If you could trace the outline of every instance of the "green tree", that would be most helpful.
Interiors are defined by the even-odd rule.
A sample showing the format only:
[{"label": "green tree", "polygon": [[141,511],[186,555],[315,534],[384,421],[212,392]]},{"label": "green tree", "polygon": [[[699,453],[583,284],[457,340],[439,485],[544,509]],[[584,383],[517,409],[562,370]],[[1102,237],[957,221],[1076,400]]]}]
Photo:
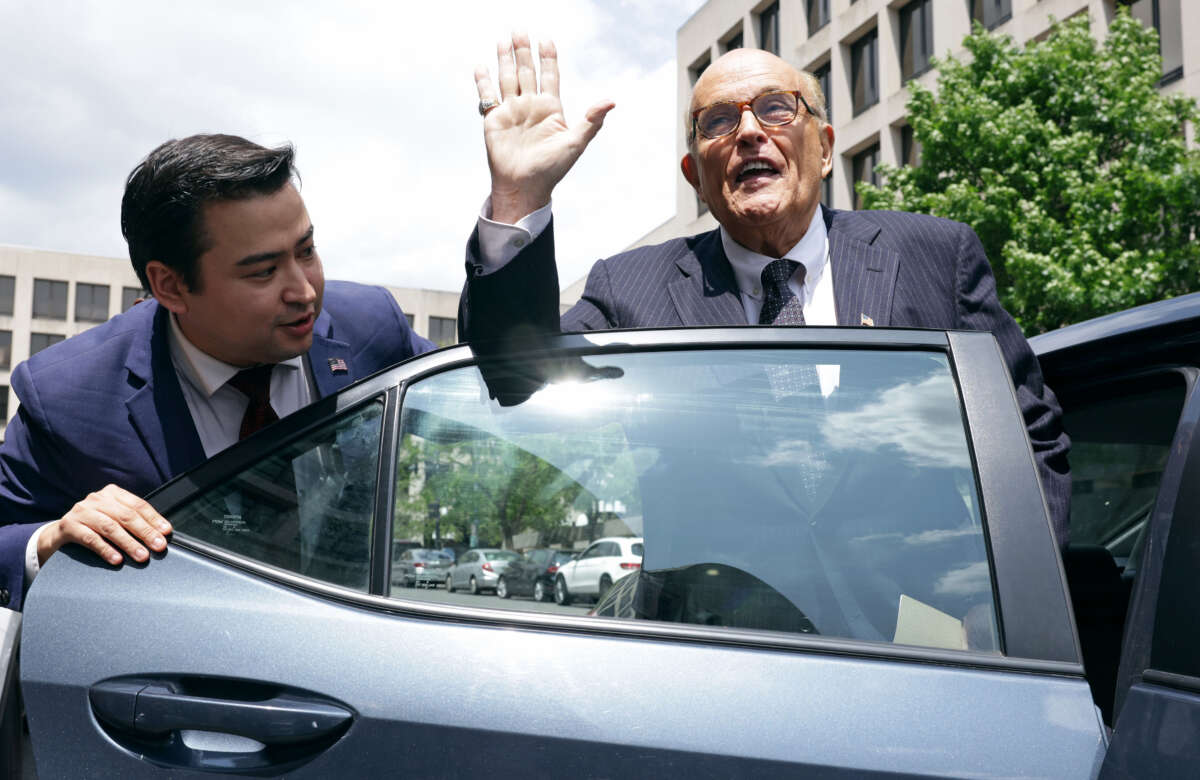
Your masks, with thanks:
[{"label": "green tree", "polygon": [[1162,68],[1155,34],[1120,10],[1101,45],[1090,36],[1086,14],[1055,24],[1045,40],[1018,50],[1008,36],[989,35],[979,25],[964,41],[970,60],[939,59],[937,93],[910,81],[909,122],[922,152],[918,166],[879,166],[883,186],[857,185],[866,208],[925,212],[965,222],[978,232],[994,270],[1002,302],[1029,335],[1102,314],[1200,289],[1200,153],[1186,146],[1183,127],[1199,117],[1194,99],[1181,94],[1161,94],[1157,88]]}]

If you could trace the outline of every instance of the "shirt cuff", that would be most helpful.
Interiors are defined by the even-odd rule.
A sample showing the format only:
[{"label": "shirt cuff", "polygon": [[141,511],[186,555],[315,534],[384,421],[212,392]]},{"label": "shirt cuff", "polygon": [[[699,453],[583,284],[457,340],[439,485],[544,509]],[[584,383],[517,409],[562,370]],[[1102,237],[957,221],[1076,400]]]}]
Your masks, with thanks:
[{"label": "shirt cuff", "polygon": [[494,221],[490,218],[491,210],[490,195],[481,209],[477,224],[480,253],[480,264],[483,269],[483,274],[489,274],[501,269],[514,258],[527,246],[539,237],[549,224],[551,219],[551,203],[522,218],[514,225]]},{"label": "shirt cuff", "polygon": [[27,543],[25,558],[25,586],[28,587],[40,571],[40,564],[38,558],[38,541],[47,524],[43,524],[31,535]]}]

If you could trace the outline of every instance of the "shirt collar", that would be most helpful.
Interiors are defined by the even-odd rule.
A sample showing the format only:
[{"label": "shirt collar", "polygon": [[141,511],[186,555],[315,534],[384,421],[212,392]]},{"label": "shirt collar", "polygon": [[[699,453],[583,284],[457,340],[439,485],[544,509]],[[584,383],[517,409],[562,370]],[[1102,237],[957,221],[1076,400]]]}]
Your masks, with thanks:
[{"label": "shirt collar", "polygon": [[[800,262],[806,267],[805,287],[814,286],[821,277],[827,262],[826,240],[827,232],[820,205],[817,206],[806,231],[798,243],[784,254],[785,258]],[[761,298],[761,274],[766,265],[774,259],[752,251],[735,241],[721,225],[720,235],[726,256],[732,266],[739,289],[741,293],[755,299]]]},{"label": "shirt collar", "polygon": [[[170,312],[168,337],[170,352],[174,365],[195,388],[210,398],[234,376],[238,373],[241,369],[211,356],[193,344],[185,335],[179,325],[174,314]],[[278,363],[293,369],[302,369],[303,355]]]}]

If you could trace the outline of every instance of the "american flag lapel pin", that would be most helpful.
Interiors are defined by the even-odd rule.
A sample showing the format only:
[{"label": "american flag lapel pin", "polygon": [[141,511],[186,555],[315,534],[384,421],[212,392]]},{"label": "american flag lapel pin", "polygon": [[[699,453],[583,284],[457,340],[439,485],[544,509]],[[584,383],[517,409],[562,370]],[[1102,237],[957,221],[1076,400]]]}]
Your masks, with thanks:
[{"label": "american flag lapel pin", "polygon": [[346,362],[343,358],[337,357],[328,359],[328,365],[332,374],[343,374],[348,373],[348,367]]},{"label": "american flag lapel pin", "polygon": [[864,313],[861,313],[860,318],[860,325],[864,326],[873,327],[874,325],[873,319]]}]

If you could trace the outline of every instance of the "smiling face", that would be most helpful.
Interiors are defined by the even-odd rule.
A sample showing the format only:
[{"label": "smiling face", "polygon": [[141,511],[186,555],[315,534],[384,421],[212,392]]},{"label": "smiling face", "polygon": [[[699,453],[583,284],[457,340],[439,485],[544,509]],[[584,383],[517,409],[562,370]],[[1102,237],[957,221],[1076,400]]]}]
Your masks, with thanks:
[{"label": "smiling face", "polygon": [[159,300],[175,313],[183,333],[196,346],[213,357],[236,366],[278,362],[305,353],[312,344],[314,320],[320,312],[324,283],[323,270],[313,242],[313,227],[299,192],[289,183],[273,194],[207,202],[203,208],[203,232],[207,248],[198,260],[198,282],[192,290],[176,279]]},{"label": "smiling face", "polygon": [[[743,246],[769,256],[780,257],[800,241],[819,202],[822,178],[832,169],[833,128],[807,113],[801,105],[795,120],[786,126],[763,127],[747,107],[735,132],[712,140],[698,135],[681,165],[684,174],[721,225]],[[811,106],[817,105],[810,87],[795,68],[770,53],[754,49],[737,49],[720,58],[704,72],[694,88],[691,104],[692,111],[722,101],[747,101],[772,90],[799,90]]]}]

